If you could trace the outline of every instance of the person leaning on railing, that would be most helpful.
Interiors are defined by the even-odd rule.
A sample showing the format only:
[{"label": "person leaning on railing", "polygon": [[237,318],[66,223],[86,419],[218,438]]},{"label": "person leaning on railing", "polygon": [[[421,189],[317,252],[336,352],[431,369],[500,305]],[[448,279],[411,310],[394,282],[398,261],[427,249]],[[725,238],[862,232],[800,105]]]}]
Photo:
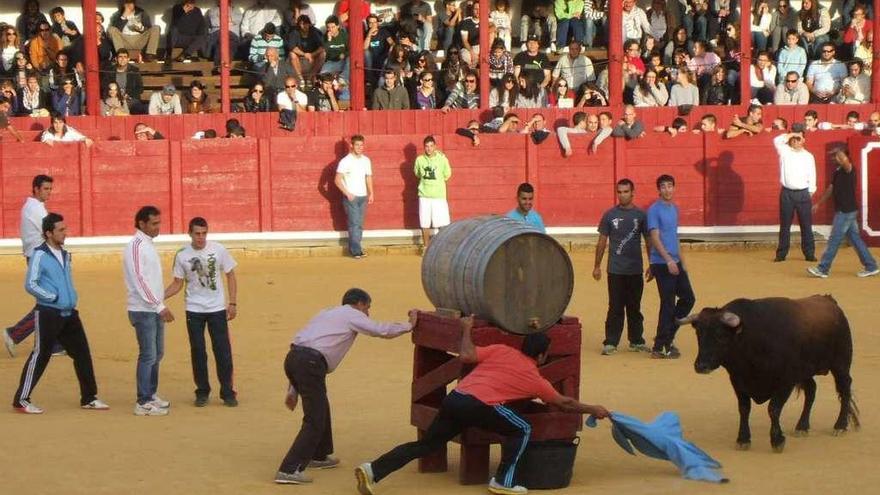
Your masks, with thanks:
[{"label": "person leaning on railing", "polygon": [[117,83],[111,82],[106,89],[101,102],[101,116],[120,116],[129,115],[130,113],[129,109],[124,97],[120,93],[119,88]]}]

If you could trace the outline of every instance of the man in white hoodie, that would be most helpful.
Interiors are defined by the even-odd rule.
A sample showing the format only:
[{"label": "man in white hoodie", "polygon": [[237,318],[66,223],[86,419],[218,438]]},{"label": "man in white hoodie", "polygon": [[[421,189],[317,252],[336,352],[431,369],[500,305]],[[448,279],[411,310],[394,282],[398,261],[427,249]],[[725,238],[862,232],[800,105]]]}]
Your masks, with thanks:
[{"label": "man in white hoodie", "polygon": [[140,416],[166,416],[171,403],[162,399],[157,395],[159,366],[164,350],[164,323],[173,321],[174,317],[170,310],[163,304],[164,288],[161,261],[153,243],[153,238],[159,234],[161,223],[160,211],[155,206],[145,206],[140,208],[135,217],[136,233],[126,247],[123,256],[123,265],[127,294],[127,305],[129,321],[135,329],[139,347],[136,378],[137,386],[137,402],[134,409],[134,414]]}]

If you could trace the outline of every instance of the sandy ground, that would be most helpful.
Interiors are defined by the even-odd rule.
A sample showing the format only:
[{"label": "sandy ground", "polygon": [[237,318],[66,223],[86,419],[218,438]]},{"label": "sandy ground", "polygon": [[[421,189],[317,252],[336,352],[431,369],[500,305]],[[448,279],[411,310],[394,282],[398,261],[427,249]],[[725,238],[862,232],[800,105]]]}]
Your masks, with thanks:
[{"label": "sandy ground", "polygon": [[[236,381],[241,407],[226,409],[215,396],[207,409],[193,408],[189,351],[184,324],[181,319],[169,326],[159,392],[174,403],[168,418],[133,417],[136,340],[125,316],[123,283],[118,260],[78,258],[75,268],[81,311],[92,346],[101,397],[114,408],[108,412],[81,411],[71,360],[54,358],[32,398],[47,411],[43,416],[25,416],[0,406],[0,463],[3,467],[2,493],[114,494],[158,491],[171,494],[272,493],[334,494],[355,493],[352,468],[415,436],[407,422],[413,346],[407,337],[389,341],[362,337],[329,381],[337,453],[344,462],[339,470],[314,472],[316,482],[309,486],[275,486],[271,480],[299,425],[301,413],[289,413],[281,403],[286,386],[281,364],[291,336],[316,310],[336,303],[346,288],[361,285],[374,295],[373,314],[378,319],[403,319],[407,308],[431,309],[419,282],[420,257],[386,256],[356,261],[342,258],[240,259],[240,317],[233,323]],[[748,453],[734,450],[737,421],[735,399],[723,369],[707,377],[693,373],[696,344],[692,331],[683,328],[677,341],[684,355],[680,361],[653,361],[643,354],[600,355],[606,299],[605,285],[587,276],[593,253],[574,253],[577,281],[569,314],[580,316],[584,329],[582,398],[647,420],[665,409],[679,412],[687,437],[721,461],[731,484],[716,486],[681,479],[672,464],[626,454],[611,439],[608,424],[583,432],[571,487],[558,493],[580,494],[605,493],[867,493],[880,479],[874,461],[880,454],[878,429],[880,402],[875,381],[880,377],[880,337],[873,322],[880,279],[856,279],[857,261],[852,251],[842,251],[829,280],[808,279],[805,262],[794,259],[774,265],[771,251],[691,252],[687,260],[700,307],[719,305],[739,296],[834,294],[853,324],[855,344],[854,383],[862,414],[863,430],[838,438],[830,436],[838,405],[831,377],[820,377],[812,433],[807,439],[790,436],[803,400],[792,398],[783,414],[789,441],[784,455],[771,453],[768,436],[769,422],[763,405],[752,409],[753,447]],[[382,494],[485,493],[485,486],[462,487],[457,484],[457,448],[450,448],[450,473],[419,475],[413,463],[379,485]],[[6,259],[0,262],[0,315],[10,325],[31,302],[21,290],[22,263]],[[0,357],[0,399],[10,403],[32,341],[28,339],[15,358]],[[657,298],[654,284],[647,286],[643,304],[649,338],[656,324]],[[181,298],[170,304],[180,319],[183,314]]]}]

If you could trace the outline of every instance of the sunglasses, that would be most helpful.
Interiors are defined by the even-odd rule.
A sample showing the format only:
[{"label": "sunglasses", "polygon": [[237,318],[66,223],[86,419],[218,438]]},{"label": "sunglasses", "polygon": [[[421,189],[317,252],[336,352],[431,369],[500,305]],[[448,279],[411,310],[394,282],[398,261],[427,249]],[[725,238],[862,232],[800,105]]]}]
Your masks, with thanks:
[{"label": "sunglasses", "polygon": [[48,28],[47,28],[42,28],[38,30],[41,32],[48,32],[52,30]]},{"label": "sunglasses", "polygon": [[65,86],[72,86],[73,84],[73,82],[69,81],[64,81],[63,84]]},{"label": "sunglasses", "polygon": [[295,88],[298,86],[294,84],[295,85],[285,85],[285,88]]},{"label": "sunglasses", "polygon": [[8,36],[14,36],[17,34],[14,32],[6,32],[8,33],[4,33]]},{"label": "sunglasses", "polygon": [[423,77],[422,82],[431,82],[435,79],[431,78],[424,78]]},{"label": "sunglasses", "polygon": [[786,79],[786,82],[789,83],[795,83],[799,80],[795,79]]},{"label": "sunglasses", "polygon": [[[265,91],[261,89],[255,89],[251,91],[254,93],[262,93]],[[290,87],[289,85],[288,87]],[[294,85],[293,87],[295,87]]]},{"label": "sunglasses", "polygon": [[476,83],[476,80],[474,79],[466,79],[465,82],[470,83]]},{"label": "sunglasses", "polygon": [[833,53],[836,51],[832,49],[826,49],[821,51],[823,52],[821,53]]}]

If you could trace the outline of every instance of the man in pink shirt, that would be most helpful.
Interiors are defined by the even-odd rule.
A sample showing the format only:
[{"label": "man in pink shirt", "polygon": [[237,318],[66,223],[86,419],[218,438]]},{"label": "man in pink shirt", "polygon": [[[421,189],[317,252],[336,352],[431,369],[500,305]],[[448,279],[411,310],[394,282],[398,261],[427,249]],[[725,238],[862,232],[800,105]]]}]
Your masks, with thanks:
[{"label": "man in pink shirt", "polygon": [[475,367],[443,401],[437,415],[421,440],[400,445],[372,462],[361,464],[355,471],[359,492],[363,495],[373,495],[375,484],[414,459],[422,457],[443,446],[468,427],[477,427],[503,435],[502,457],[495,475],[489,482],[488,492],[500,495],[526,494],[528,489],[515,485],[516,465],[529,440],[531,427],[527,421],[505,405],[509,401],[538,398],[566,412],[594,415],[601,420],[610,414],[603,406],[583,404],[572,398],[559,394],[547,380],[541,376],[537,367],[546,360],[551,340],[543,333],[525,336],[520,350],[504,345],[492,345],[476,348],[471,340],[472,317],[462,318],[462,335],[459,358],[463,364],[476,363]]},{"label": "man in pink shirt", "polygon": [[358,334],[387,338],[393,338],[411,331],[416,322],[417,310],[409,311],[409,323],[378,323],[368,317],[372,299],[363,289],[353,288],[344,293],[342,305],[324,310],[310,320],[306,326],[294,338],[284,366],[290,385],[287,402],[289,408],[295,409],[297,397],[301,395],[304,415],[302,427],[284,459],[275,477],[275,482],[281,484],[304,484],[313,481],[303,473],[307,467],[319,469],[333,468],[339,464],[339,460],[332,456],[333,448],[330,409],[326,387],[326,375],[335,370],[353,344]]}]

